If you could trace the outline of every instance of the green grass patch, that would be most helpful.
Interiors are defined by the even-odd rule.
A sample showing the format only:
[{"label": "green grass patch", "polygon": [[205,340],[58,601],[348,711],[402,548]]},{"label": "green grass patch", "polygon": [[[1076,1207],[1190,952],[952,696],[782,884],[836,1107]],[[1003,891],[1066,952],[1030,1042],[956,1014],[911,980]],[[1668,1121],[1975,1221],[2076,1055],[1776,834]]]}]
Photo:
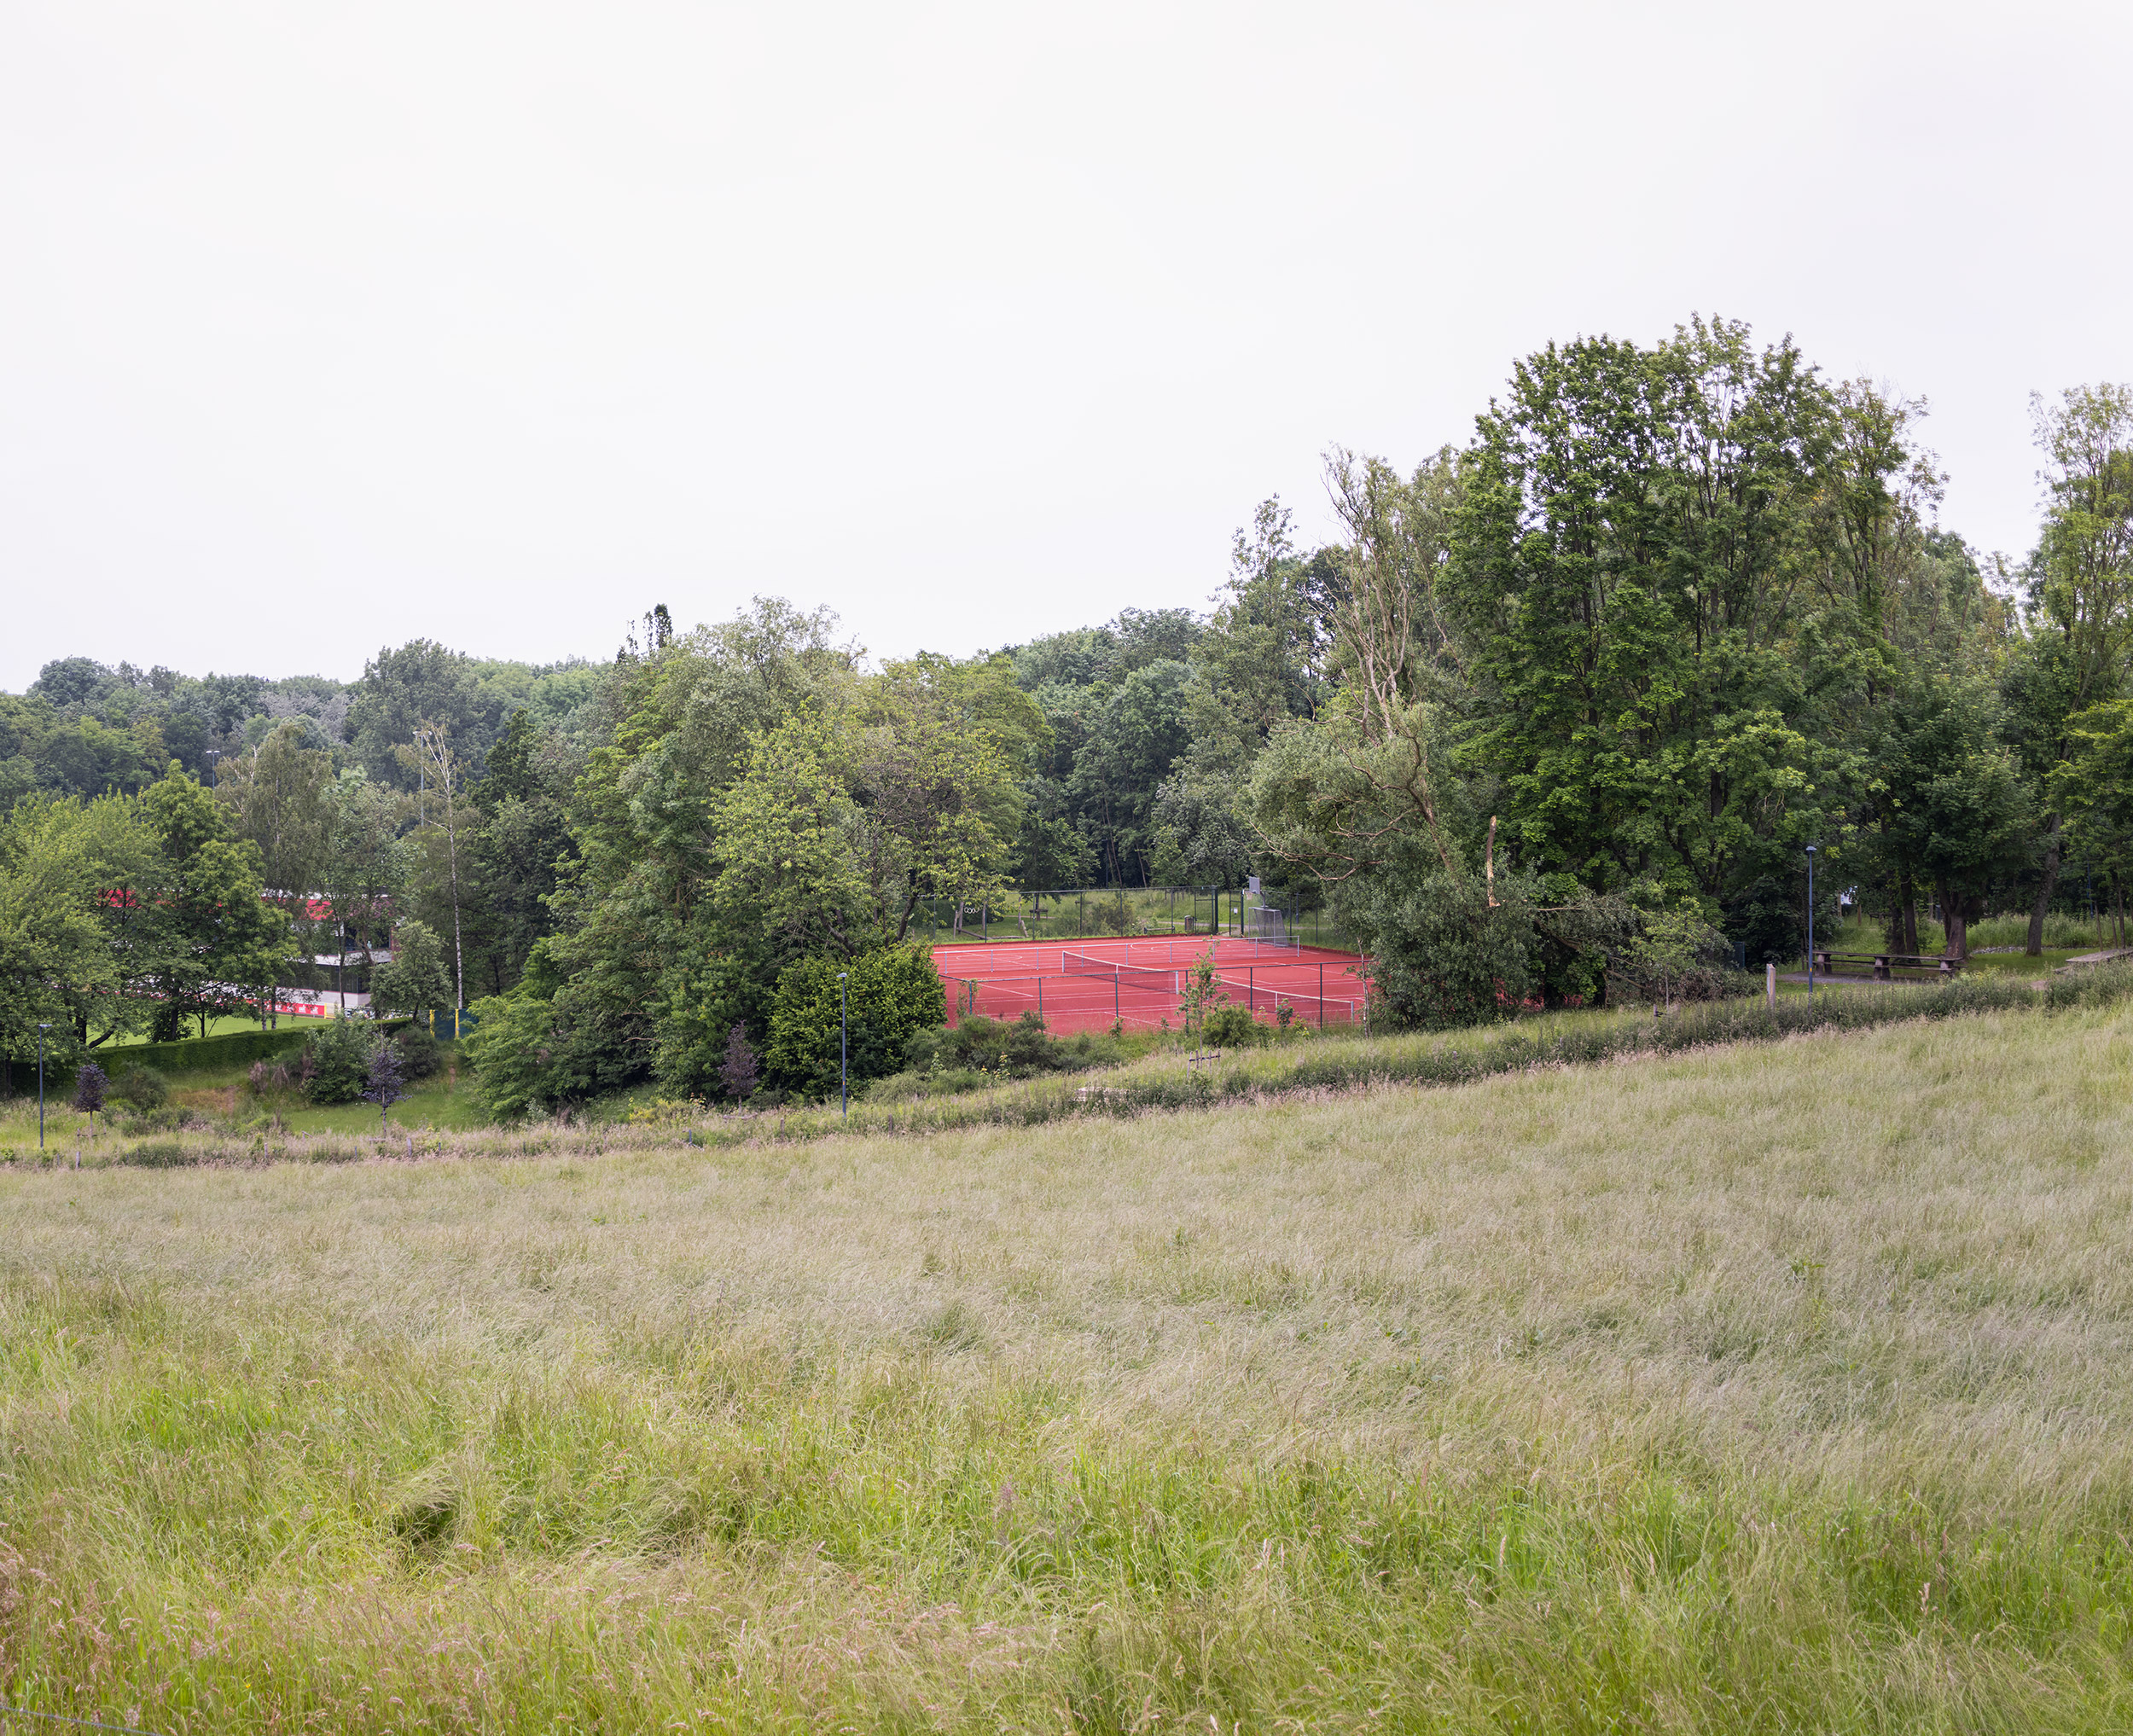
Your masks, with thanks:
[{"label": "green grass patch", "polygon": [[[189,1129],[133,1129],[122,1107],[96,1117],[93,1130],[89,1118],[73,1110],[58,1089],[46,1100],[45,1153],[70,1162],[78,1146],[86,1164],[131,1159],[128,1155],[140,1141],[185,1143],[210,1158],[265,1156],[289,1135],[342,1135],[375,1140],[381,1135],[380,1112],[368,1102],[322,1106],[305,1103],[294,1092],[256,1098],[249,1088],[249,1066],[225,1066],[173,1074],[172,1106],[201,1124]],[[445,1044],[445,1065],[438,1074],[410,1085],[408,1096],[391,1110],[392,1135],[468,1131],[486,1126],[486,1117],[450,1044]],[[0,1162],[36,1159],[38,1106],[33,1095],[0,1100]]]},{"label": "green grass patch", "polygon": [[2045,949],[2039,955],[2028,955],[2020,953],[1990,953],[1973,950],[1963,966],[1964,972],[1973,974],[1988,973],[2031,980],[2041,978],[2059,969],[2077,953],[2075,949]]},{"label": "green grass patch", "polygon": [[1398,1086],[1165,1117],[706,1152],[625,1129],[530,1129],[480,1161],[0,1173],[0,1696],[16,1706],[156,1730],[537,1732],[559,1729],[2117,1731],[2133,1692],[2133,1367],[2123,1355],[2125,1223],[2133,1212],[2133,1035],[2121,1002],[2072,999],[1643,1055],[1640,1065],[1526,1068],[1431,1092]]},{"label": "green grass patch", "polygon": [[[211,1037],[259,1032],[264,1030],[257,1015],[235,1015],[211,1019],[206,1035]],[[308,1031],[330,1023],[332,1019],[283,1013],[278,1016],[268,1029],[275,1031]],[[95,1053],[101,1054],[119,1050],[151,1047],[171,1048],[177,1044],[154,1045],[145,1035],[116,1036]],[[196,1021],[189,1021],[188,1036],[179,1042],[201,1040]]]},{"label": "green grass patch", "polygon": [[1861,1032],[1889,1024],[1938,1020],[2005,1009],[2114,1005],[2133,995],[2133,968],[2107,967],[2052,980],[2041,995],[2023,978],[1992,973],[1935,984],[1834,984],[1810,996],[1804,984],[1786,984],[1775,1009],[1759,996],[1678,1007],[1655,1019],[1646,1007],[1611,1007],[1527,1018],[1491,1027],[1448,1033],[1318,1036],[1299,1031],[1290,1042],[1203,1056],[1170,1048],[1124,1067],[1006,1083],[945,1097],[860,1101],[842,1116],[834,1104],[714,1119],[700,1135],[712,1143],[747,1143],[773,1126],[779,1138],[811,1138],[850,1132],[932,1133],[984,1125],[1024,1127],[1093,1116],[1133,1117],[1154,1111],[1199,1109],[1302,1093],[1462,1084],[1495,1075],[1562,1066],[1584,1066],[1723,1045],[1769,1042],[1822,1031]]}]

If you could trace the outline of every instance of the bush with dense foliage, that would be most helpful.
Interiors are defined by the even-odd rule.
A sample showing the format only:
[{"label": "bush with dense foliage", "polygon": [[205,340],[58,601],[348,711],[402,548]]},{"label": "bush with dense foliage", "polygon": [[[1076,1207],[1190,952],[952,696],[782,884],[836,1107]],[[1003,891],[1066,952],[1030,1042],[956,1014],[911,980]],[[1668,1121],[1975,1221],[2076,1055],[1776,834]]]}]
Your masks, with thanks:
[{"label": "bush with dense foliage", "polygon": [[475,1090],[489,1115],[500,1121],[517,1121],[554,1103],[548,1047],[552,1013],[551,1003],[525,994],[487,998],[474,1004],[479,1021],[461,1043],[461,1049],[474,1071]]},{"label": "bush with dense foliage", "polygon": [[311,1100],[323,1105],[353,1103],[366,1086],[371,1059],[382,1036],[375,1025],[369,1022],[341,1018],[312,1033],[304,1052],[303,1073]]},{"label": "bush with dense foliage", "polygon": [[137,1112],[147,1112],[160,1108],[168,1102],[171,1090],[166,1078],[154,1068],[135,1062],[121,1067],[109,1088],[109,1098]]},{"label": "bush with dense foliage", "polygon": [[402,1077],[410,1083],[434,1076],[444,1066],[444,1048],[429,1030],[420,1024],[410,1024],[394,1033],[392,1039],[399,1052]]},{"label": "bush with dense foliage", "polygon": [[1130,1051],[1119,1039],[1084,1031],[1065,1039],[1050,1036],[1040,1015],[1032,1011],[1012,1021],[997,1021],[977,1013],[964,1015],[954,1028],[939,1027],[918,1032],[911,1040],[904,1071],[876,1081],[868,1094],[869,1101],[880,1103],[965,1091],[1003,1079],[1027,1079],[1054,1073],[1082,1071],[1120,1062]]},{"label": "bush with dense foliage", "polygon": [[912,1038],[907,1055],[907,1071],[921,1073],[943,1070],[1020,1077],[1069,1069],[1075,1065],[1072,1047],[1051,1038],[1040,1015],[1028,1011],[1014,1021],[1000,1021],[979,1014],[964,1015],[955,1028],[940,1027],[920,1032]]},{"label": "bush with dense foliage", "polygon": [[1200,1035],[1203,1045],[1220,1048],[1249,1047],[1270,1040],[1274,1028],[1256,1019],[1250,1008],[1241,1004],[1224,1004],[1208,1011],[1202,1022]]},{"label": "bush with dense foliage", "polygon": [[848,1075],[854,1085],[901,1071],[914,1037],[945,1020],[944,990],[928,949],[916,945],[866,953],[846,962],[825,955],[801,960],[780,974],[763,1070],[770,1083],[797,1094],[820,1099],[837,1093],[840,1075],[840,1037],[848,1031]]}]

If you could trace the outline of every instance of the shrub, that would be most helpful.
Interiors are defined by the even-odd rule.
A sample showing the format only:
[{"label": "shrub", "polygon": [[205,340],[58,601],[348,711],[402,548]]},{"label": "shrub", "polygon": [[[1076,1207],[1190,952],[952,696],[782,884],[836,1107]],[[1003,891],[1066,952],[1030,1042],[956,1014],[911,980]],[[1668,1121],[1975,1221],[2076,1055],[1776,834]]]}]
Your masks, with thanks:
[{"label": "shrub", "polygon": [[410,1025],[395,1033],[392,1040],[399,1052],[403,1077],[410,1082],[433,1077],[443,1068],[443,1047],[428,1030],[421,1025]]},{"label": "shrub", "polygon": [[1492,889],[1478,877],[1462,873],[1431,872],[1415,876],[1388,876],[1351,894],[1357,905],[1352,918],[1374,940],[1377,1007],[1373,1012],[1395,1028],[1453,1029],[1514,1017],[1537,989],[1542,943],[1533,920],[1531,887],[1512,875],[1498,875]]},{"label": "shrub", "polygon": [[1250,1009],[1241,1004],[1224,1004],[1207,1012],[1202,1023],[1201,1037],[1206,1044],[1219,1048],[1248,1048],[1267,1039],[1270,1029],[1255,1019]]},{"label": "shrub", "polygon": [[368,1083],[370,1060],[381,1038],[375,1025],[340,1017],[309,1036],[303,1059],[309,1094],[314,1102],[328,1105],[355,1102]]},{"label": "shrub", "polygon": [[840,970],[847,973],[850,1079],[856,1084],[901,1071],[914,1036],[944,1020],[944,989],[926,948],[913,946],[866,954],[846,962],[820,955],[797,961],[779,976],[764,1069],[771,1083],[818,1100],[836,1094],[840,1077]]},{"label": "shrub", "polygon": [[1734,967],[1730,944],[1691,907],[1639,912],[1636,930],[1617,944],[1608,962],[1607,977],[1610,997],[1619,1001],[1648,1001],[1663,1004],[1721,1000],[1750,992],[1751,980],[1746,973]]},{"label": "shrub", "polygon": [[128,1164],[157,1168],[193,1166],[201,1162],[203,1154],[198,1148],[187,1146],[177,1140],[140,1141],[123,1149],[119,1160]]},{"label": "shrub", "polygon": [[552,1002],[522,993],[485,999],[474,1004],[479,1023],[462,1042],[461,1049],[474,1072],[474,1086],[488,1113],[497,1120],[515,1122],[561,1100],[561,1089],[553,1052],[561,1045],[555,1031],[555,1010]]},{"label": "shrub", "polygon": [[162,1074],[152,1068],[137,1063],[123,1067],[111,1088],[109,1097],[145,1114],[161,1108],[169,1101],[170,1085]]},{"label": "shrub", "polygon": [[964,1016],[954,1029],[938,1028],[921,1032],[913,1037],[908,1054],[908,1068],[917,1073],[955,1071],[1014,1077],[1070,1069],[1078,1064],[1074,1048],[1051,1038],[1040,1016],[1031,1011],[1010,1024],[980,1015]]},{"label": "shrub", "polygon": [[1084,1071],[1122,1060],[1119,1046],[1084,1031],[1066,1040],[1050,1037],[1040,1017],[1032,1011],[1010,1024],[977,1015],[966,1016],[953,1031],[943,1028],[919,1032],[911,1041],[905,1071],[878,1081],[868,1094],[870,1101],[893,1101],[975,1089],[1003,1077],[1023,1078],[1047,1073]]},{"label": "shrub", "polygon": [[1110,897],[1096,900],[1087,907],[1087,926],[1092,934],[1127,935],[1134,926],[1132,909],[1125,891],[1121,888]]}]

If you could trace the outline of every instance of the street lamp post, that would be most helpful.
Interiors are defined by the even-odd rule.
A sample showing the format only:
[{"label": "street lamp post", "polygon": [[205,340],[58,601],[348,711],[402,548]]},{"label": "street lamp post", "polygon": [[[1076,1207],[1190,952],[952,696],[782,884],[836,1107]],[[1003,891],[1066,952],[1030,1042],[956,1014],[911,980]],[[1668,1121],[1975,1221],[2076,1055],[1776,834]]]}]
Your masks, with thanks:
[{"label": "street lamp post", "polygon": [[1817,846],[1810,842],[1805,847],[1808,874],[1807,939],[1807,973],[1810,1003],[1811,1007],[1814,990],[1814,970],[1815,963],[1813,922],[1814,910],[1814,869]]},{"label": "street lamp post", "polygon": [[845,1118],[848,1121],[848,1044],[847,973],[840,972],[839,975],[840,1010],[840,1109]]},{"label": "street lamp post", "polygon": [[51,1027],[49,1023],[38,1025],[38,1111],[39,1150],[41,1153],[45,1147],[45,1034]]}]

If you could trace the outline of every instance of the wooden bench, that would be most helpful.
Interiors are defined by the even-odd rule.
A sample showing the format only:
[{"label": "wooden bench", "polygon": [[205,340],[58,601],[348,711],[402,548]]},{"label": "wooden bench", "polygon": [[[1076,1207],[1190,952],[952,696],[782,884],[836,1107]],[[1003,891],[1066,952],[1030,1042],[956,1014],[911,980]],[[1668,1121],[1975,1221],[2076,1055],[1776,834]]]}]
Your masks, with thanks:
[{"label": "wooden bench", "polygon": [[1907,976],[1928,976],[1938,979],[1952,978],[1962,970],[1965,961],[1943,955],[1925,955],[1885,953],[1872,955],[1840,954],[1822,949],[1814,955],[1815,967],[1819,973],[1834,978],[1842,974],[1856,974],[1857,971],[1843,972],[1838,967],[1851,967],[1868,969],[1874,981],[1895,980],[1899,973]]}]

